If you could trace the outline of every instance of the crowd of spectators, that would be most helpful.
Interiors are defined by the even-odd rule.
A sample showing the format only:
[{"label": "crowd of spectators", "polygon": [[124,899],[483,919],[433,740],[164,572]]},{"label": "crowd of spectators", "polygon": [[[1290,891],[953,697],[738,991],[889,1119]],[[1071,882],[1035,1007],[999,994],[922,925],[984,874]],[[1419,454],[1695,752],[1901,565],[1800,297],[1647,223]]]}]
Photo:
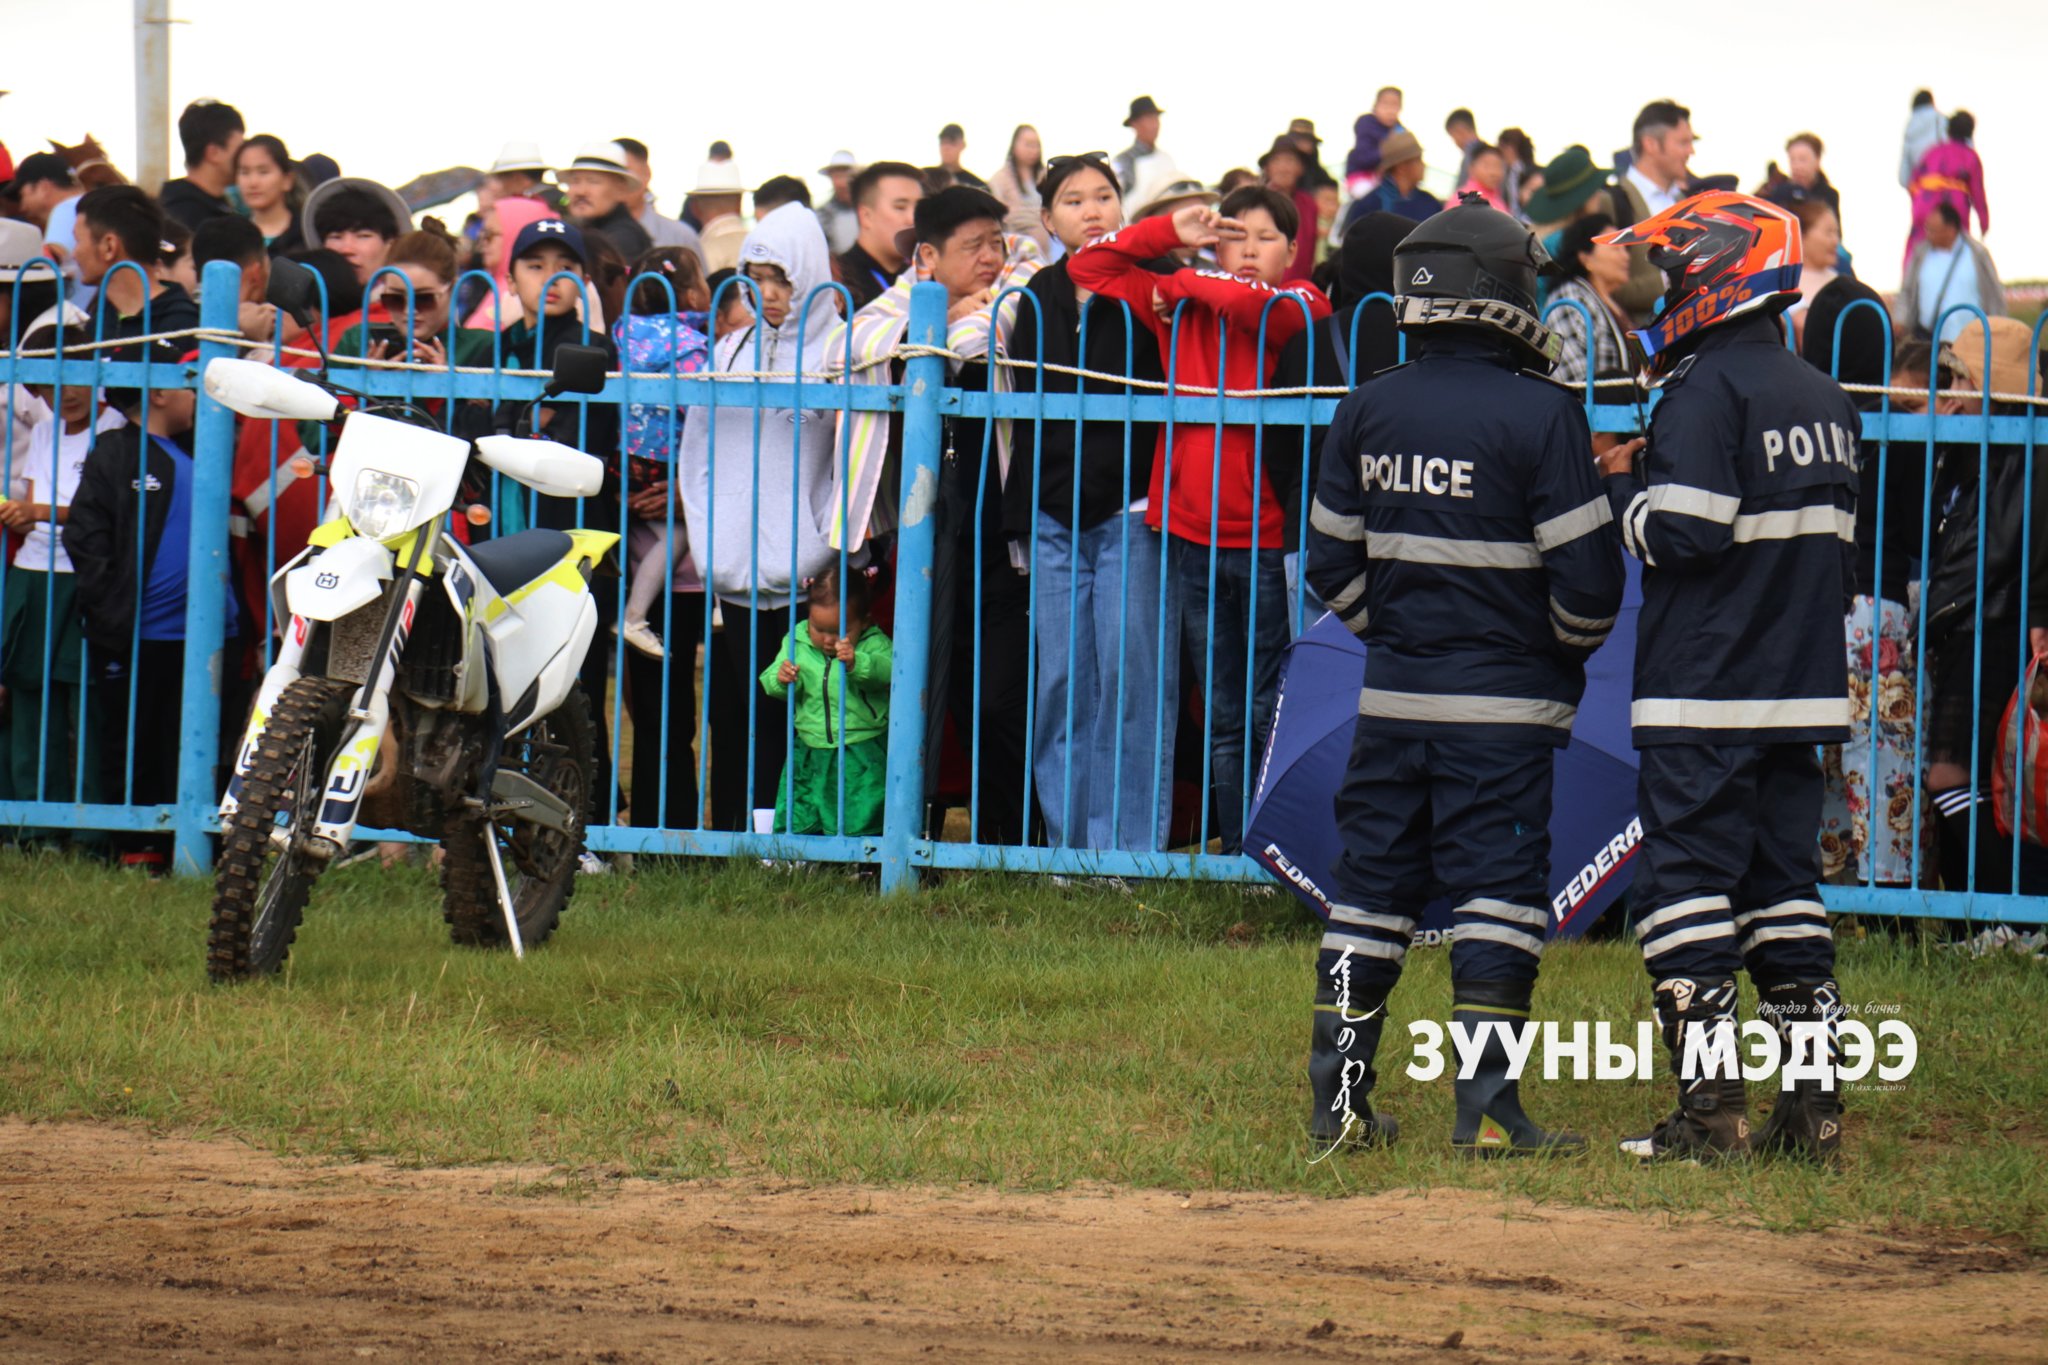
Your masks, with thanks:
[{"label": "crowd of spectators", "polygon": [[[1643,251],[1599,244],[1599,235],[1737,177],[1696,173],[1692,110],[1670,99],[1644,105],[1611,158],[1572,143],[1546,159],[1514,125],[1487,141],[1471,109],[1452,111],[1439,140],[1405,123],[1402,90],[1377,91],[1339,164],[1306,118],[1212,181],[1188,174],[1166,148],[1165,111],[1149,94],[1130,101],[1122,151],[1052,154],[1029,123],[1014,128],[986,180],[969,168],[966,130],[945,124],[931,165],[833,151],[814,174],[747,179],[729,143],[713,143],[672,217],[656,206],[650,145],[634,137],[596,138],[557,162],[530,141],[503,143],[461,219],[306,154],[217,101],[192,104],[178,121],[187,173],[150,193],[76,147],[0,160],[0,342],[22,350],[98,336],[174,364],[190,353],[200,270],[217,259],[242,267],[238,328],[255,353],[287,366],[373,361],[546,368],[560,345],[592,341],[632,373],[839,372],[848,383],[898,380],[910,284],[934,279],[948,290],[950,382],[965,389],[1124,393],[1132,387],[1345,386],[1398,362],[1391,255],[1406,230],[1467,195],[1528,222],[1556,262],[1547,318],[1567,343],[1556,376],[1613,403],[1635,402],[1627,332],[1649,319],[1665,286]],[[979,840],[1141,850],[1242,843],[1245,790],[1270,726],[1282,649],[1315,605],[1292,570],[1321,431],[1090,422],[986,423],[946,417],[932,644],[929,771],[934,831],[965,806]],[[784,707],[801,733],[817,699],[794,682],[835,650],[813,607],[873,630],[861,679],[886,666],[902,435],[890,414],[666,406],[652,382],[630,401],[545,408],[537,426],[606,460],[606,490],[579,507],[500,490],[475,537],[582,519],[627,533],[597,595],[607,628],[584,664],[584,685],[636,733],[630,770],[602,782],[631,824],[746,829],[777,802],[788,753]],[[0,637],[0,798],[168,801],[175,781],[186,534],[197,509],[189,497],[191,394],[9,388],[5,634]],[[1929,793],[1942,816],[1969,808],[1970,716],[1996,717],[2018,665],[2020,550],[2006,512],[2026,499],[1997,483],[1983,610],[1954,567],[1979,478],[2009,480],[2011,464],[1944,449],[1930,485],[1917,458],[1886,461],[1887,517],[1860,518],[1868,570],[1845,628],[1865,738],[1836,755],[1830,872],[1904,880],[1899,814]],[[1920,92],[1903,141],[1900,180],[1914,207],[1887,352],[1882,298],[1859,281],[1820,135],[1796,132],[1754,192],[1799,214],[1807,255],[1792,340],[1847,382],[1976,387],[2027,389],[2026,327],[2005,317],[1973,118]],[[261,671],[269,574],[305,546],[326,505],[291,457],[324,431],[243,420],[233,478],[232,660],[244,681]],[[270,262],[282,257],[315,271],[327,302],[313,338],[264,302]],[[1918,743],[1907,717],[1915,609],[1930,611],[1930,737]],[[481,402],[426,406],[457,430],[502,430],[509,412]],[[859,582],[816,592],[846,543]],[[1986,665],[1981,698],[1958,660],[1981,634]],[[160,858],[151,835],[120,838],[128,857]],[[1921,508],[1932,508],[1933,558],[1920,562]],[[2048,623],[2048,580],[2029,609]]]}]

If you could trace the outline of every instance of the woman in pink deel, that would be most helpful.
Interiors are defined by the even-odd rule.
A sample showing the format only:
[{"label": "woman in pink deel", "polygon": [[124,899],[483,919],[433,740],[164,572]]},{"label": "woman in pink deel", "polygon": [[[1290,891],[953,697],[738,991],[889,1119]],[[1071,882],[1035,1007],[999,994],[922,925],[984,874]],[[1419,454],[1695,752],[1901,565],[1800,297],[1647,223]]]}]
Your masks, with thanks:
[{"label": "woman in pink deel", "polygon": [[1975,213],[1979,237],[1988,232],[1988,209],[1982,163],[1972,144],[1975,120],[1971,112],[1958,110],[1949,120],[1947,140],[1933,146],[1920,160],[1909,186],[1913,201],[1913,223],[1904,254],[1908,260],[1923,234],[1926,216],[1938,202],[1952,203],[1968,231],[1971,212]]}]

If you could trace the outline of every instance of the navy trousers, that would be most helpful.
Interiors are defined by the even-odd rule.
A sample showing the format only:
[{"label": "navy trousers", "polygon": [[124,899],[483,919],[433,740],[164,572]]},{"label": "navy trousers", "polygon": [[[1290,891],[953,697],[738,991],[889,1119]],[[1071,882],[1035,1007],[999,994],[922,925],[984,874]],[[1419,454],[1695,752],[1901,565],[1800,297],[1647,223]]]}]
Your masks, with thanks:
[{"label": "navy trousers", "polygon": [[1833,978],[1834,944],[1817,890],[1820,868],[1819,832],[1824,788],[1822,769],[1813,744],[1661,745],[1640,749],[1639,806],[1644,829],[1631,896],[1635,930],[1652,978],[1728,979],[1743,965],[1759,987]]},{"label": "navy trousers", "polygon": [[1333,912],[1318,958],[1319,980],[1329,980],[1347,949],[1353,959],[1348,972],[1368,1007],[1383,999],[1398,978],[1418,917],[1427,902],[1445,893],[1454,900],[1453,981],[1534,982],[1549,925],[1548,860],[1554,749],[1542,743],[1404,738],[1372,734],[1361,721],[1335,809],[1344,849],[1333,871]]}]

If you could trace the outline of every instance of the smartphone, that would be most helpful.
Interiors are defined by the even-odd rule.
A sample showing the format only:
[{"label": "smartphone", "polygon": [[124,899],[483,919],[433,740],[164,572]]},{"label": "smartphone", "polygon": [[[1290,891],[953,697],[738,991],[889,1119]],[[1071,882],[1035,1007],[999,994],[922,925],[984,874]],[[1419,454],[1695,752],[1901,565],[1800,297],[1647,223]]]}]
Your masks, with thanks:
[{"label": "smartphone", "polygon": [[380,342],[385,344],[387,358],[403,358],[405,351],[406,335],[402,329],[394,325],[379,324],[369,326],[366,332],[365,341],[366,348]]}]

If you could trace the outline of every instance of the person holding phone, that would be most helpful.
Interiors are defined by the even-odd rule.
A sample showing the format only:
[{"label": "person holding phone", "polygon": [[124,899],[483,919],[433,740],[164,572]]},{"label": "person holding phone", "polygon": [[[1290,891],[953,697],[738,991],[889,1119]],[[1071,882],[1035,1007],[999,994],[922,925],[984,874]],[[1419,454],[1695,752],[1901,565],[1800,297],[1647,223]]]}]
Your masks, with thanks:
[{"label": "person holding phone", "polygon": [[450,364],[449,345],[452,334],[455,365],[490,365],[494,338],[492,331],[468,327],[449,328],[454,283],[459,274],[455,240],[437,218],[423,218],[421,227],[394,240],[373,292],[374,306],[366,319],[344,332],[332,354],[338,366],[357,356],[373,360],[405,360],[439,367]]}]

